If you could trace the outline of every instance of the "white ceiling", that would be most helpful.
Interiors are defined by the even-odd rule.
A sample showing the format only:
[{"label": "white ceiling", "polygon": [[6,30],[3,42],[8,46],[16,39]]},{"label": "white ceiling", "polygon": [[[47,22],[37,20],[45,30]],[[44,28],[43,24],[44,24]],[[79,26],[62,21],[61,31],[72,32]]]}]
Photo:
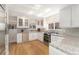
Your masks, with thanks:
[{"label": "white ceiling", "polygon": [[68,6],[68,4],[38,4],[40,5],[32,4],[9,4],[8,6],[9,14],[15,16],[27,16],[25,15],[30,16],[31,16],[35,17],[33,16],[38,17],[47,17],[59,12],[61,8],[62,8],[66,6]]}]

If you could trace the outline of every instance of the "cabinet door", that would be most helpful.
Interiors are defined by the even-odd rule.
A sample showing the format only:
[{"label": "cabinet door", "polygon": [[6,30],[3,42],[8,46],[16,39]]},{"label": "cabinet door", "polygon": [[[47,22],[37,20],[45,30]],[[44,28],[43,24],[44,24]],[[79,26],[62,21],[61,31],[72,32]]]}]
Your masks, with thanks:
[{"label": "cabinet door", "polygon": [[40,32],[38,33],[37,34],[37,39],[41,41],[42,43],[43,41],[44,33]]},{"label": "cabinet door", "polygon": [[61,44],[61,43],[64,38],[63,37],[51,35],[51,43],[56,46],[62,45]]},{"label": "cabinet door", "polygon": [[24,23],[23,25],[23,19],[21,18],[17,18],[17,27],[19,28],[23,28]]},{"label": "cabinet door", "polygon": [[54,23],[50,23],[49,25],[48,23],[49,29],[54,29]]},{"label": "cabinet door", "polygon": [[22,43],[22,33],[18,33],[17,36],[17,43]]},{"label": "cabinet door", "polygon": [[22,33],[22,42],[27,42],[29,39],[29,35],[26,31],[25,33]]},{"label": "cabinet door", "polygon": [[20,17],[19,20],[19,26],[23,26],[23,21]]},{"label": "cabinet door", "polygon": [[37,33],[29,33],[29,39],[30,41],[38,39]]},{"label": "cabinet door", "polygon": [[25,28],[28,28],[28,19],[24,19],[24,24]]},{"label": "cabinet door", "polygon": [[73,5],[72,8],[72,27],[79,27],[79,5]]},{"label": "cabinet door", "polygon": [[60,11],[60,26],[61,28],[66,27],[71,27],[71,6],[67,6],[69,7],[66,7]]},{"label": "cabinet door", "polygon": [[43,22],[45,21],[41,20],[38,20],[37,23],[37,28],[43,28],[43,24],[44,26]]},{"label": "cabinet door", "polygon": [[17,27],[20,28],[28,28],[28,19],[19,17],[17,20]]}]

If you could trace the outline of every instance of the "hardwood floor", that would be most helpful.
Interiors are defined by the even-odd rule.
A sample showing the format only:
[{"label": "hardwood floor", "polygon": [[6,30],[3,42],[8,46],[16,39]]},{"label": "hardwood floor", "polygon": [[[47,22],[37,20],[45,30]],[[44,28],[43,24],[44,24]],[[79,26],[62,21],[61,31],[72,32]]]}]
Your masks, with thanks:
[{"label": "hardwood floor", "polygon": [[49,53],[48,46],[45,45],[45,44],[38,40],[33,40],[35,41],[30,41],[25,43],[21,43],[17,44],[18,43],[10,44],[10,55],[48,55],[49,54],[48,51]]}]

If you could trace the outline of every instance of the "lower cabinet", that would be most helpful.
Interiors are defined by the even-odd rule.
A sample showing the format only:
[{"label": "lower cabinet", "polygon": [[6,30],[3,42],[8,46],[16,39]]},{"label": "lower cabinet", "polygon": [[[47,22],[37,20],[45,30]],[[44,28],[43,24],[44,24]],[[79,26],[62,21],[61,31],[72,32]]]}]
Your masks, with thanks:
[{"label": "lower cabinet", "polygon": [[49,46],[49,55],[68,55],[66,53],[50,45]]},{"label": "lower cabinet", "polygon": [[18,33],[17,36],[17,43],[22,43],[22,33]]},{"label": "lower cabinet", "polygon": [[34,40],[41,40],[39,41],[43,42],[44,33],[42,32],[29,32],[27,33],[18,33],[17,36],[17,43],[21,43]]},{"label": "lower cabinet", "polygon": [[17,40],[17,29],[9,29],[9,41],[10,43],[18,41]]},{"label": "lower cabinet", "polygon": [[39,40],[43,42],[44,33],[42,32],[29,32],[29,41],[35,40]]},{"label": "lower cabinet", "polygon": [[17,36],[17,43],[21,43],[29,41],[28,38],[28,33],[24,32],[26,33],[22,32],[24,33],[18,33]]},{"label": "lower cabinet", "polygon": [[53,44],[55,46],[60,46],[61,43],[64,38],[57,35],[52,35],[51,33],[51,44]]},{"label": "lower cabinet", "polygon": [[23,43],[29,41],[28,37],[29,39],[28,32],[24,32],[26,33],[22,33],[22,41]]}]

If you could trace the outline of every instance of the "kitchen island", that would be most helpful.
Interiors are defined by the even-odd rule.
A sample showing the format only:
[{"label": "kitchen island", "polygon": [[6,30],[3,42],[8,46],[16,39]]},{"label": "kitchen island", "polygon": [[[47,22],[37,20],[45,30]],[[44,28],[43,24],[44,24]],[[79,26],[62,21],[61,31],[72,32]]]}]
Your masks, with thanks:
[{"label": "kitchen island", "polygon": [[42,41],[43,43],[44,32],[40,31],[41,32],[35,31],[29,31],[28,35],[29,33],[29,41],[33,40],[37,40],[35,39]]},{"label": "kitchen island", "polygon": [[[61,55],[63,52],[64,54],[68,54],[68,55],[78,55],[79,54],[79,37],[78,36],[73,36],[66,33],[58,34],[58,35],[50,35],[55,37],[55,40],[51,39],[51,42],[49,46],[51,46],[52,48],[55,48],[55,50],[52,49],[52,51],[53,51],[51,54],[53,54],[53,52],[55,52],[55,55],[57,53],[59,54],[56,50],[58,50],[62,52],[60,55]],[[59,42],[54,41],[56,40],[56,38],[61,37],[60,39],[58,39]],[[51,48],[49,47],[49,50],[51,50]],[[63,39],[62,39],[63,38]],[[60,42],[61,41],[61,42]]]},{"label": "kitchen island", "polygon": [[43,42],[44,32],[40,31],[41,32],[37,31],[23,31],[25,32],[21,32],[17,34],[17,43],[20,43],[30,41],[35,40],[39,40]]}]

